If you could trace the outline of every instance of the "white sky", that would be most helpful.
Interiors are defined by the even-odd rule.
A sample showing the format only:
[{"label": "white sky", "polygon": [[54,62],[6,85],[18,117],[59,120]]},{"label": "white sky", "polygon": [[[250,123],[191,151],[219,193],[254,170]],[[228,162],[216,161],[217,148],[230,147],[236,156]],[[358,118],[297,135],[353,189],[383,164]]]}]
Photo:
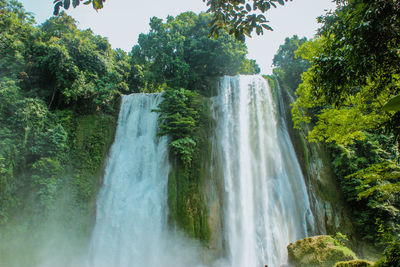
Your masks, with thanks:
[{"label": "white sky", "polygon": [[[205,3],[201,0],[107,0],[103,9],[97,12],[89,6],[82,5],[75,9],[71,8],[66,12],[73,17],[79,22],[78,26],[82,29],[91,28],[95,34],[107,37],[113,48],[121,48],[128,52],[137,41],[138,35],[149,31],[148,23],[151,17],[155,16],[161,18],[166,18],[168,14],[175,16],[184,11],[193,11],[197,13],[202,11],[206,11],[207,7]],[[268,31],[264,31],[264,35],[251,38],[247,38],[246,43],[248,47],[249,53],[248,57],[256,60],[260,67],[263,74],[271,74],[272,70],[271,66],[273,57],[286,37],[290,37],[295,34],[302,37],[312,38],[315,33],[318,26],[316,19],[319,15],[324,14],[324,10],[331,9],[335,7],[331,0],[293,0],[293,2],[286,2],[285,6],[281,6],[268,12],[266,16],[274,30],[273,32]],[[34,13],[37,22],[42,23],[52,16],[53,9],[52,0],[19,0],[24,6],[26,10]]]}]

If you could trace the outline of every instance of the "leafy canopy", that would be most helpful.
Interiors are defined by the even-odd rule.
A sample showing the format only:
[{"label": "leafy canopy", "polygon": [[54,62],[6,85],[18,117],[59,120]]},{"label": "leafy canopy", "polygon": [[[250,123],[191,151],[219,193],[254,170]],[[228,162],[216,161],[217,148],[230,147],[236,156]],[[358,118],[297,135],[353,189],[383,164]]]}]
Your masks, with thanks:
[{"label": "leafy canopy", "polygon": [[393,234],[400,234],[398,223],[400,216],[399,180],[398,139],[400,116],[396,109],[385,107],[385,103],[396,103],[396,96],[400,91],[400,7],[397,0],[350,0],[341,2],[336,10],[319,19],[323,24],[316,39],[304,43],[296,52],[298,56],[309,61],[311,66],[302,76],[302,82],[296,90],[298,97],[293,105],[292,113],[295,126],[299,128],[306,124],[310,124],[309,139],[313,141],[324,141],[332,144],[330,148],[335,172],[347,201],[351,206],[354,214],[353,221],[363,238],[376,241],[378,230],[375,224],[376,219],[380,219],[391,228]]},{"label": "leafy canopy", "polygon": [[210,79],[226,75],[235,75],[241,73],[251,74],[259,72],[259,68],[255,62],[246,58],[247,48],[245,44],[236,40],[227,34],[222,34],[219,39],[208,39],[208,24],[211,20],[210,15],[202,13],[198,15],[192,12],[186,12],[175,17],[169,16],[166,22],[154,16],[150,22],[150,33],[139,35],[138,44],[133,47],[130,57],[132,67],[130,78],[130,87],[138,91],[152,92],[161,90],[165,85],[170,87],[183,88],[202,91],[208,90],[208,84]]},{"label": "leafy canopy", "polygon": [[[90,175],[79,176],[78,173],[93,171],[96,167],[88,166],[87,162],[97,162],[100,167],[102,159],[100,153],[89,153],[99,151],[104,142],[101,138],[85,143],[85,150],[90,155],[74,162],[78,137],[76,131],[79,117],[94,113],[98,113],[99,123],[105,127],[96,135],[105,136],[110,130],[101,119],[114,111],[115,98],[122,89],[127,88],[127,79],[129,66],[126,53],[112,50],[106,39],[95,35],[89,30],[83,31],[78,30],[75,21],[64,13],[50,19],[40,26],[33,26],[34,20],[18,2],[0,0],[0,185],[0,226],[17,217],[16,211],[23,209],[44,218],[54,209],[54,202],[62,187],[66,184],[71,187],[71,203],[87,208],[90,204],[88,199],[80,196],[93,196],[95,192],[93,188],[96,184]],[[32,207],[27,207],[29,199],[33,202]]]},{"label": "leafy canopy", "polygon": [[277,53],[273,59],[273,66],[275,67],[273,70],[274,75],[277,76],[281,83],[285,85],[289,89],[295,90],[301,82],[301,74],[307,70],[310,65],[308,60],[304,59],[300,56],[296,56],[295,51],[303,44],[308,40],[305,37],[300,39],[297,35],[290,38],[286,38],[284,44],[280,45]]},{"label": "leafy canopy", "polygon": [[374,85],[370,90],[377,94],[388,88],[394,92],[398,90],[398,83],[400,76],[400,56],[399,52],[400,34],[400,7],[397,0],[349,0],[346,5],[339,6],[337,10],[328,14],[319,20],[325,24],[320,31],[320,36],[327,39],[319,56],[314,59],[315,75],[312,81],[316,88],[314,95],[322,95],[331,103],[338,104],[349,95],[355,95],[361,86]]}]

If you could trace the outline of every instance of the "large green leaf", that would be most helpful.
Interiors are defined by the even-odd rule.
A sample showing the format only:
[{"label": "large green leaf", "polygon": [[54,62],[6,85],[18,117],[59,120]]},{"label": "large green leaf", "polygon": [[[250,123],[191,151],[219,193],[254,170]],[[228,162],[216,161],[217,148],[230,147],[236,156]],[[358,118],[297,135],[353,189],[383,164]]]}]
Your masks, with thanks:
[{"label": "large green leaf", "polygon": [[383,106],[382,110],[385,111],[400,111],[400,95],[397,95],[391,99]]}]

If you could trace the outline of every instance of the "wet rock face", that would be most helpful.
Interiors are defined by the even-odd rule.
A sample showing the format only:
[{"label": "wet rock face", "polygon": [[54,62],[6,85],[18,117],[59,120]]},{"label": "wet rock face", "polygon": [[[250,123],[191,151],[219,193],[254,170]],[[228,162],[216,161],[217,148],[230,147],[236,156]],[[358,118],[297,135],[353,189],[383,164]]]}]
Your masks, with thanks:
[{"label": "wet rock face", "polygon": [[[354,252],[350,249],[344,246],[339,244],[335,239],[330,236],[316,236],[302,239],[290,244],[287,248],[288,250],[289,262],[292,266],[297,267],[329,267],[334,266],[337,262],[342,261],[356,260],[357,258]],[[344,265],[347,266],[353,266],[351,265]]]},{"label": "wet rock face", "polygon": [[316,142],[308,142],[307,138],[309,130],[306,124],[301,130],[294,129],[291,114],[291,104],[294,100],[294,96],[292,95],[291,91],[286,88],[278,86],[275,90],[281,94],[282,100],[281,105],[284,105],[281,109],[282,116],[285,116],[287,123],[287,128],[295,149],[296,155],[299,160],[306,183],[310,201],[310,208],[315,216],[314,231],[309,231],[309,233],[314,235],[323,234],[334,234],[339,231],[348,235],[352,236],[354,232],[347,207],[344,201],[337,182],[331,169],[331,160],[326,148],[322,143]]}]

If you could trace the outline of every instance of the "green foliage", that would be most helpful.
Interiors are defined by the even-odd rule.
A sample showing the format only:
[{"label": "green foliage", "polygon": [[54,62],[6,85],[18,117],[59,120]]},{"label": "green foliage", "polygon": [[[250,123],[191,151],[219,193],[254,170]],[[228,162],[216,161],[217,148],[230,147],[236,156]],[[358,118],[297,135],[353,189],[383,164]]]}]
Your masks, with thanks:
[{"label": "green foliage", "polygon": [[32,191],[36,193],[34,197],[38,210],[40,210],[41,216],[47,216],[56,210],[56,204],[55,206],[58,190],[60,184],[57,180],[62,177],[59,177],[62,172],[62,167],[60,163],[57,159],[47,158],[42,158],[33,164],[32,165],[32,174],[30,178],[31,182]]},{"label": "green foliage", "polygon": [[[377,227],[374,222],[380,218],[386,226],[392,226],[393,232],[399,232],[398,227],[394,227],[399,219],[399,211],[400,204],[398,196],[400,188],[398,184],[398,150],[396,141],[398,134],[398,114],[391,112],[383,112],[383,105],[399,93],[399,53],[399,7],[396,1],[374,1],[352,0],[341,3],[335,12],[329,13],[319,20],[324,23],[317,39],[305,43],[296,51],[297,55],[309,61],[311,65],[310,69],[302,74],[302,82],[295,93],[299,96],[293,105],[292,113],[295,126],[299,128],[305,123],[311,123],[312,127],[308,137],[312,141],[323,141],[331,143],[331,152],[334,170],[346,199],[352,210],[354,224],[361,237],[379,244]],[[392,132],[384,131],[383,126]]]},{"label": "green foliage", "polygon": [[[358,195],[358,199],[367,198],[373,195],[377,195],[379,202],[386,201],[391,198],[396,197],[395,193],[400,191],[400,167],[396,163],[390,162],[385,162],[383,163],[375,164],[365,169],[359,171],[347,177],[350,178],[355,178],[361,180],[361,184],[359,188],[363,189]],[[392,201],[396,201],[393,198]]]},{"label": "green foliage", "polygon": [[[400,247],[399,236],[394,235],[392,227],[385,227],[382,220],[378,219],[380,220],[375,221],[379,228],[379,235],[381,243],[386,247],[383,253],[382,257],[374,266],[382,267],[395,266],[399,266],[400,262]],[[397,227],[397,225],[394,226]]]},{"label": "green foliage", "polygon": [[[114,135],[119,92],[127,89],[127,80],[130,67],[127,54],[119,50],[113,51],[106,39],[95,35],[89,30],[79,31],[74,20],[64,14],[50,19],[39,27],[34,27],[32,18],[17,2],[1,0],[0,5],[0,213],[0,244],[1,264],[8,266],[29,266],[40,253],[36,244],[41,240],[35,230],[53,222],[63,228],[63,232],[76,236],[88,237],[93,222],[95,198],[99,186],[103,162]],[[30,240],[25,243],[14,241],[18,238],[30,236]],[[16,253],[23,253],[26,257],[15,259]],[[82,249],[86,246],[85,241],[80,241]]]},{"label": "green foliage", "polygon": [[28,15],[22,16],[20,11],[11,12],[4,9],[0,13],[1,18],[0,29],[0,77],[12,78],[26,94],[42,99],[51,110],[69,108],[73,108],[77,110],[92,111],[100,110],[111,112],[110,107],[119,91],[127,88],[127,77],[130,70],[127,56],[119,51],[112,51],[107,39],[94,35],[90,30],[82,31],[78,30],[75,21],[64,13],[57,17],[53,17],[47,21],[39,28],[33,27]]},{"label": "green foliage", "polygon": [[373,90],[376,94],[390,87],[396,92],[395,85],[400,73],[399,64],[398,46],[400,39],[400,23],[398,17],[399,11],[398,0],[388,0],[370,1],[364,0],[352,0],[340,7],[333,13],[328,14],[320,19],[326,25],[321,29],[320,34],[330,39],[330,43],[324,47],[324,52],[314,60],[317,74],[314,78],[314,83],[319,86],[315,93],[317,96],[320,92],[326,96],[328,101],[337,103],[348,96],[357,92],[357,87],[374,84]]},{"label": "green foliage", "polygon": [[163,100],[156,111],[161,113],[159,119],[161,123],[159,127],[160,131],[160,135],[171,135],[173,139],[182,138],[191,135],[195,128],[198,117],[198,111],[196,111],[198,94],[183,88],[178,89],[168,88],[163,92]]},{"label": "green foliage", "polygon": [[[34,66],[45,66],[35,70],[42,74],[44,71],[50,78],[50,83],[43,84],[39,84],[40,88],[51,86],[50,103],[55,103],[55,107],[74,106],[79,109],[87,111],[103,110],[110,113],[109,107],[113,102],[118,93],[117,89],[122,88],[126,89],[126,79],[129,68],[126,61],[128,57],[119,51],[116,52],[112,50],[110,45],[106,39],[99,36],[95,36],[90,30],[82,31],[78,30],[73,19],[62,13],[61,15],[50,19],[41,26],[44,33],[44,41],[52,43],[64,50],[65,55],[61,60],[45,51],[43,54],[47,55],[48,60],[40,54],[37,58],[41,60]],[[59,65],[52,66],[52,62]],[[115,55],[119,52],[119,56]]]},{"label": "green foliage", "polygon": [[208,38],[210,16],[202,13],[197,15],[192,12],[186,12],[175,17],[169,16],[165,22],[158,18],[153,17],[150,22],[150,32],[146,34],[140,34],[137,45],[133,47],[130,60],[131,64],[130,87],[136,91],[154,92],[159,91],[166,86],[177,88],[181,87],[203,91],[208,90],[208,84],[211,79],[225,75],[235,75],[240,73],[253,74],[260,71],[254,60],[246,60],[247,49],[246,45],[235,40],[227,34],[221,34],[220,38],[216,40]]},{"label": "green foliage", "polygon": [[163,95],[163,100],[156,111],[160,113],[159,120],[160,121],[159,128],[159,135],[168,135],[171,139],[169,146],[174,154],[186,165],[190,165],[194,151],[195,153],[196,142],[191,138],[198,125],[199,115],[199,110],[198,101],[199,95],[196,93],[182,88],[180,89],[167,88]]},{"label": "green foliage", "polygon": [[392,267],[396,266],[396,267],[400,266],[400,242],[392,241],[389,245],[385,250],[383,254],[383,257],[373,266],[380,267]]},{"label": "green foliage", "polygon": [[210,108],[198,93],[181,88],[179,89],[167,88],[163,94],[163,100],[155,111],[160,113],[159,120],[159,135],[167,135],[170,139],[169,146],[173,156],[172,158],[173,166],[168,178],[169,225],[173,227],[177,226],[190,236],[199,239],[206,245],[210,237],[210,231],[208,223],[208,212],[204,197],[203,188],[203,184],[208,168],[205,162],[210,158],[210,116],[209,112]]},{"label": "green foliage", "polygon": [[400,95],[398,95],[392,98],[382,107],[382,111],[400,111]]},{"label": "green foliage", "polygon": [[[316,124],[309,134],[309,139],[315,141],[317,140],[330,142],[334,142],[345,145],[350,144],[355,140],[361,140],[365,139],[365,132],[371,129],[378,128],[388,121],[390,117],[386,114],[380,112],[382,105],[389,97],[390,89],[383,90],[379,95],[375,94],[372,89],[375,85],[360,87],[358,91],[353,95],[346,98],[338,105],[332,105],[327,102],[327,98],[323,95],[315,96],[315,86],[313,83],[314,76],[317,75],[316,65],[313,64],[311,68],[302,75],[303,82],[295,93],[300,96],[293,105],[292,113],[294,122],[296,127],[300,127],[301,123],[308,123],[312,121]],[[315,58],[322,53],[324,46],[329,43],[326,39],[322,38],[314,41],[305,43],[297,53],[302,55],[302,57]]]},{"label": "green foliage", "polygon": [[278,77],[283,85],[287,87],[291,90],[295,91],[301,82],[301,74],[307,70],[310,66],[308,60],[304,59],[300,56],[295,56],[295,51],[303,44],[308,40],[305,37],[300,39],[296,34],[293,37],[285,39],[285,43],[280,46],[278,51],[273,60],[273,64],[275,68],[273,70],[274,75]]},{"label": "green foliage", "polygon": [[[56,0],[53,2],[54,6],[54,10],[53,14],[56,15],[58,15],[60,11],[61,8],[68,9],[69,9],[72,1],[72,5],[75,9],[75,7],[79,6],[80,2],[83,1],[83,0]],[[84,4],[87,5],[92,4],[93,8],[96,10],[103,8],[103,7],[105,0],[84,0],[85,1]]]},{"label": "green foliage", "polygon": [[[61,170],[60,163],[61,155],[68,152],[67,141],[67,134],[62,126],[58,124],[54,115],[50,112],[41,100],[33,98],[24,98],[20,88],[16,86],[14,81],[3,78],[0,84],[0,94],[2,97],[2,102],[0,106],[0,140],[1,145],[0,156],[0,168],[2,186],[0,190],[1,212],[0,222],[5,222],[9,219],[11,210],[21,204],[24,197],[21,190],[29,186],[33,186],[32,190],[40,195],[39,199],[46,199],[50,201],[55,192],[55,188],[53,186],[55,177],[54,172]],[[24,172],[29,173],[30,178],[25,177]],[[49,183],[49,187],[45,189],[47,183]],[[40,180],[41,175],[44,180]]]},{"label": "green foliage", "polygon": [[342,246],[346,246],[346,244],[347,244],[349,240],[347,236],[346,235],[339,232],[337,232],[334,237],[335,240],[337,244],[338,244]]},{"label": "green foliage", "polygon": [[196,143],[192,138],[188,137],[184,137],[171,142],[169,145],[172,151],[178,155],[185,164],[190,164],[192,160],[193,155],[195,151]]},{"label": "green foliage", "polygon": [[97,192],[99,184],[99,179],[102,175],[102,170],[104,166],[104,162],[108,149],[111,145],[113,140],[116,127],[116,118],[112,116],[108,115],[93,114],[80,117],[76,122],[76,127],[73,132],[75,134],[72,146],[72,159],[71,163],[75,171],[74,178],[74,185],[76,189],[76,199],[83,205],[87,207],[87,212],[93,212],[94,202]]},{"label": "green foliage", "polygon": [[[0,107],[0,180],[1,184],[0,195],[0,222],[4,223],[9,220],[13,210],[23,204],[26,197],[31,197],[36,204],[32,211],[43,215],[48,214],[54,209],[55,200],[61,189],[65,184],[64,176],[70,175],[71,169],[78,172],[75,177],[76,183],[74,187],[77,194],[75,201],[87,206],[96,194],[99,172],[108,147],[111,143],[115,126],[115,120],[112,116],[98,115],[91,115],[87,118],[77,119],[77,114],[73,112],[58,112],[54,114],[49,111],[41,100],[23,97],[20,90],[12,80],[3,79],[0,83],[0,93],[2,100]],[[24,197],[26,189],[30,193]]]},{"label": "green foliage", "polygon": [[396,193],[397,183],[396,178],[390,179],[396,176],[396,164],[392,162],[397,158],[397,148],[392,136],[391,138],[384,135],[377,135],[367,134],[365,140],[361,141],[355,141],[354,144],[345,146],[331,145],[330,148],[333,170],[338,180],[342,192],[352,211],[352,221],[358,233],[362,238],[379,243],[379,231],[375,223],[377,219],[382,219],[386,225],[391,225],[395,231],[398,231],[396,224],[399,214],[396,212],[398,204],[398,197]]},{"label": "green foliage", "polygon": [[211,118],[208,100],[203,100],[198,107],[199,114],[198,125],[191,136],[196,143],[193,151],[190,165],[175,157],[174,163],[168,178],[168,193],[169,215],[169,223],[173,228],[177,226],[190,236],[199,239],[205,246],[210,238],[210,230],[208,222],[208,211],[203,189],[205,180],[208,179],[209,171],[208,159],[211,157],[211,151],[210,136],[211,130],[210,128]]},{"label": "green foliage", "polygon": [[25,55],[29,47],[29,43],[32,41],[32,37],[36,35],[37,31],[32,25],[34,21],[28,12],[27,14],[20,4],[14,1],[6,1],[5,7],[0,8],[0,77],[8,77],[14,79],[21,78],[24,76],[23,71],[26,63],[25,60]]},{"label": "green foliage", "polygon": [[231,0],[221,1],[203,0],[209,7],[208,12],[213,15],[212,20],[210,23],[211,28],[210,32],[210,36],[214,35],[218,39],[221,30],[227,31],[236,38],[244,41],[246,36],[250,37],[254,29],[257,35],[263,34],[264,29],[272,31],[272,29],[268,24],[266,17],[262,14],[270,10],[272,7],[277,8],[277,5],[285,5],[283,4],[289,0],[277,0],[247,1],[241,0],[243,1]]},{"label": "green foliage", "polygon": [[9,120],[16,110],[15,102],[20,99],[19,89],[13,81],[3,79],[0,83],[0,97],[2,100],[0,103],[0,178],[0,223],[5,223],[8,219],[8,213],[9,209],[17,206],[20,200],[15,193],[20,185],[14,178],[17,167],[21,162],[21,143],[16,137],[15,139],[14,131],[8,127],[9,123],[13,121]]}]

